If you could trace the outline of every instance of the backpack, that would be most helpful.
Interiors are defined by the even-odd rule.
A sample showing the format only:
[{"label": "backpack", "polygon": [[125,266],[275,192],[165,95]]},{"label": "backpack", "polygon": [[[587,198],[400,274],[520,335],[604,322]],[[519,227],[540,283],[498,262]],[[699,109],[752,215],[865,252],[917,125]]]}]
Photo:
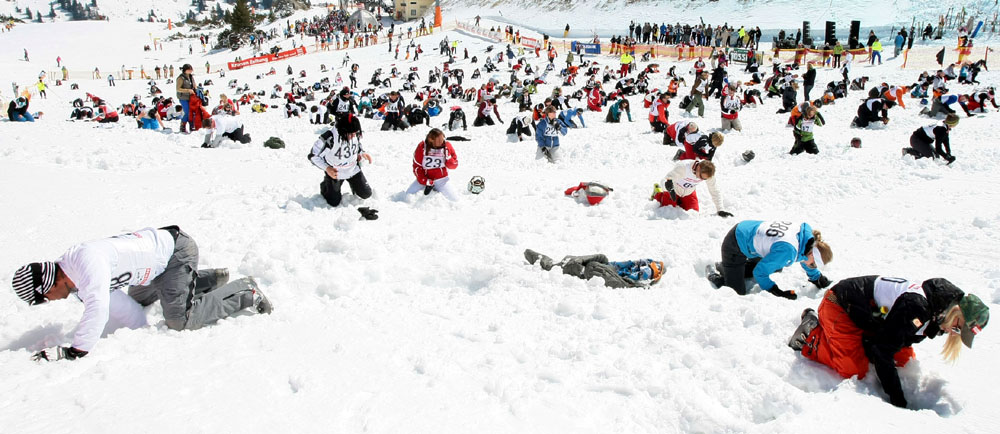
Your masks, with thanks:
[{"label": "backpack", "polygon": [[285,148],[285,143],[279,138],[275,137],[271,137],[266,141],[264,142],[264,146],[271,149],[281,149]]}]

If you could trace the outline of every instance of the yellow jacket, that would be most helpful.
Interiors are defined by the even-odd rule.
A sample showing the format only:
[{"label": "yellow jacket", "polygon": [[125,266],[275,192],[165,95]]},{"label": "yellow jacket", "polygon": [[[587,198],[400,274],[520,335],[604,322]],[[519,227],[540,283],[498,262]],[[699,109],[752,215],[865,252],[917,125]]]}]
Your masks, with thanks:
[{"label": "yellow jacket", "polygon": [[634,59],[631,55],[627,53],[623,53],[620,58],[620,63],[623,64],[631,64]]}]

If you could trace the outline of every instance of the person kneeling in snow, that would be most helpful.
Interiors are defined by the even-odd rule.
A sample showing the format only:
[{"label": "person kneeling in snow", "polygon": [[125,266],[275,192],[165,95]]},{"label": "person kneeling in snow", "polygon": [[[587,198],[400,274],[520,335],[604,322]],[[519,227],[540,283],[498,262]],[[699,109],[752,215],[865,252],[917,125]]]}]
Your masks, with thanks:
[{"label": "person kneeling in snow", "polygon": [[203,120],[202,124],[202,128],[207,129],[207,133],[202,148],[217,148],[224,138],[246,144],[250,143],[251,139],[249,135],[244,133],[244,128],[243,124],[233,117],[228,115],[217,115]]},{"label": "person kneeling in snow", "polygon": [[731,213],[722,210],[722,198],[717,188],[715,177],[716,166],[710,161],[704,160],[688,160],[680,163],[667,175],[664,183],[665,189],[661,190],[659,184],[655,184],[654,192],[650,200],[656,200],[662,206],[675,206],[685,210],[699,210],[699,205],[695,187],[702,182],[706,181],[713,201],[716,206],[718,216],[725,217],[732,217]]},{"label": "person kneeling in snow", "polygon": [[862,380],[868,372],[870,362],[874,365],[878,378],[892,405],[905,408],[907,404],[896,367],[902,367],[915,356],[911,345],[946,334],[947,340],[941,353],[948,362],[956,362],[963,345],[971,348],[974,338],[989,321],[989,308],[975,294],[967,294],[946,279],[932,278],[919,283],[900,278],[871,275],[843,279],[826,292],[817,312],[810,308],[803,310],[800,324],[788,342],[789,346],[807,358],[831,367],[843,378],[857,377]]},{"label": "person kneeling in snow", "polygon": [[438,191],[451,201],[458,200],[457,192],[450,186],[448,169],[456,169],[458,165],[457,156],[450,142],[446,141],[444,133],[435,127],[427,135],[424,141],[419,143],[414,153],[413,169],[416,179],[407,190],[406,194],[414,194],[422,190],[426,196],[432,191]]},{"label": "person kneeling in snow", "polygon": [[516,136],[518,142],[522,141],[524,137],[531,137],[533,134],[534,123],[533,125],[529,116],[515,116],[512,120],[506,132],[510,136]]},{"label": "person kneeling in snow", "polygon": [[[578,108],[572,108],[560,112],[557,116],[560,122],[568,128],[586,128],[586,126],[582,114],[582,110]],[[579,122],[579,127],[576,121],[573,120],[574,116]]]},{"label": "person kneeling in snow", "polygon": [[593,277],[601,277],[606,287],[619,288],[647,287],[658,282],[662,276],[664,269],[664,262],[650,259],[644,259],[615,262],[610,262],[605,255],[599,254],[580,256],[566,256],[560,262],[555,262],[549,257],[529,249],[524,252],[525,259],[533,266],[537,261],[544,270],[548,271],[557,266],[561,268],[563,273],[587,280]]},{"label": "person kneeling in snow", "polygon": [[161,117],[155,108],[150,108],[150,109],[143,111],[138,119],[139,128],[153,130],[161,130],[164,128]]},{"label": "person kneeling in snow", "polygon": [[34,122],[34,118],[29,111],[29,102],[27,98],[23,97],[18,97],[18,98],[10,102],[8,108],[7,113],[9,121],[14,122]]},{"label": "person kneeling in snow", "polygon": [[800,154],[804,151],[810,154],[817,154],[819,151],[814,139],[814,131],[815,127],[824,125],[824,119],[815,106],[811,106],[806,109],[802,116],[797,121],[793,130],[794,142],[789,154],[794,155]]},{"label": "person kneeling in snow", "polygon": [[766,291],[776,296],[793,300],[797,298],[795,291],[783,291],[770,279],[770,275],[796,262],[800,263],[810,282],[821,289],[827,287],[832,282],[819,271],[823,265],[832,261],[832,251],[829,245],[823,241],[819,231],[814,231],[809,224],[775,221],[771,222],[748,220],[739,223],[727,234],[722,243],[722,262],[717,264],[707,277],[710,282],[717,287],[727,286],[734,289],[738,295],[747,295],[746,279],[751,277],[755,279],[762,291]]},{"label": "person kneeling in snow", "polygon": [[144,308],[159,299],[167,327],[173,330],[194,330],[223,319],[243,309],[252,308],[259,313],[270,313],[273,307],[250,277],[225,285],[229,278],[228,269],[198,270],[198,245],[176,225],[159,229],[147,228],[113,237],[85,242],[72,247],[55,262],[36,262],[25,265],[14,273],[11,286],[19,298],[32,305],[63,299],[73,294],[84,303],[83,316],[74,333],[72,345],[68,347],[59,346],[34,353],[35,361],[45,360],[74,359],[87,355],[92,350],[103,333],[122,326],[134,329],[147,325]]},{"label": "person kneeling in snow", "polygon": [[370,155],[364,151],[360,141],[361,133],[361,127],[359,119],[352,113],[338,118],[336,125],[336,131],[329,129],[323,132],[315,143],[308,157],[312,164],[324,171],[325,175],[320,187],[321,194],[330,206],[335,207],[341,203],[342,197],[341,190],[343,182],[347,181],[353,194],[362,199],[370,198],[373,193],[362,171],[359,163],[364,159],[371,163],[372,159]]},{"label": "person kneeling in snow", "polygon": [[553,106],[549,106],[544,109],[545,116],[536,124],[535,131],[535,136],[538,147],[536,159],[541,158],[543,155],[550,162],[556,162],[559,157],[559,135],[565,135],[568,131],[566,125],[561,122],[556,115],[557,110]]},{"label": "person kneeling in snow", "polygon": [[[960,118],[954,114],[949,114],[944,121],[942,125],[931,125],[919,128],[912,133],[910,139],[910,147],[903,148],[903,155],[911,155],[918,159],[922,157],[943,158],[950,164],[955,161],[955,157],[952,155],[950,145],[950,131],[957,126]],[[933,143],[935,148],[930,147]]]},{"label": "person kneeling in snow", "polygon": [[606,122],[611,123],[617,123],[621,122],[621,118],[622,112],[626,114],[629,122],[633,121],[631,116],[629,104],[628,100],[623,98],[611,106],[606,117]]}]

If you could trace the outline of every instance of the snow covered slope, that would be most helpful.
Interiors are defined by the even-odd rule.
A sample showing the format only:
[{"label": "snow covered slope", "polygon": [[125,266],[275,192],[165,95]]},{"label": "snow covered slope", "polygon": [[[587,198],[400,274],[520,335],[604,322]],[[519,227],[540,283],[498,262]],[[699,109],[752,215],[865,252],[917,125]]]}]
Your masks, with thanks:
[{"label": "snow covered slope", "polygon": [[[156,16],[163,19],[183,20],[187,13],[196,9],[190,0],[100,0],[96,3],[101,14],[114,21],[134,21],[147,18],[150,11],[154,11]],[[42,11],[45,23],[51,21],[48,16],[50,9],[51,0],[14,0],[0,2],[0,14],[18,17],[25,19],[23,9],[28,8],[33,12]],[[210,11],[218,4],[225,10],[231,9],[232,5],[220,0],[206,0],[206,6]],[[55,3],[55,10],[59,20],[64,19],[61,9]],[[19,7],[23,10],[19,15],[15,11],[15,7]],[[88,5],[90,0],[85,0],[80,2]]]},{"label": "snow covered slope", "polygon": [[[321,129],[277,111],[240,115],[255,142],[208,150],[198,148],[203,136],[138,131],[128,120],[109,127],[66,121],[72,100],[90,91],[119,104],[147,91],[145,80],[121,81],[112,89],[102,81],[78,79],[79,91],[52,86],[48,100],[32,99],[32,109],[46,113],[36,124],[0,123],[0,364],[0,428],[11,433],[72,432],[532,433],[795,432],[868,432],[875,426],[914,433],[991,432],[1000,422],[993,402],[1000,378],[991,374],[1000,354],[1000,331],[988,326],[955,366],[940,361],[941,338],[916,346],[918,360],[900,371],[911,410],[890,407],[875,377],[845,380],[784,346],[805,307],[817,307],[820,295],[794,266],[776,277],[782,287],[802,294],[794,303],[756,292],[744,297],[711,288],[700,273],[718,257],[721,239],[738,220],[783,218],[808,221],[823,232],[836,254],[825,273],[834,279],[879,272],[919,279],[944,276],[998,308],[1000,293],[1000,191],[997,113],[963,119],[951,138],[958,161],[951,166],[898,156],[912,130],[931,122],[917,116],[918,103],[892,111],[888,127],[863,131],[846,128],[857,108],[857,92],[822,111],[830,124],[817,131],[820,155],[788,156],[792,138],[774,99],[741,114],[746,131],[729,134],[716,159],[725,205],[737,218],[721,219],[703,190],[700,213],[657,208],[647,200],[652,186],[669,171],[675,148],[660,145],[661,135],[650,134],[637,97],[634,123],[605,124],[602,113],[584,113],[589,128],[571,131],[563,141],[564,161],[555,166],[536,160],[534,142],[509,143],[503,125],[456,132],[473,140],[454,143],[460,162],[452,177],[462,186],[473,174],[486,177],[486,191],[452,203],[437,195],[407,197],[413,149],[427,132],[423,126],[404,132],[380,132],[378,121],[362,120],[365,145],[376,161],[363,167],[376,195],[330,209],[317,192],[322,175],[305,157]],[[243,315],[198,331],[170,332],[155,305],[148,313],[152,328],[116,331],[77,362],[31,363],[30,352],[67,342],[83,306],[70,300],[34,307],[23,305],[6,286],[12,271],[27,261],[56,258],[73,243],[143,227],[179,224],[200,244],[202,267],[230,267],[233,276],[255,275],[277,308],[270,317]],[[206,76],[200,52],[189,57],[186,44],[167,44],[161,53],[140,51],[152,28],[109,23],[20,25],[0,43],[0,94],[6,101],[11,80],[27,84],[60,53],[66,61],[84,65],[195,64],[197,80],[214,79],[211,95],[230,92],[224,83],[233,78],[265,91],[289,77],[254,78],[268,67]],[[554,256],[603,252],[613,259],[658,258],[669,265],[662,282],[647,290],[616,290],[530,266],[521,255],[529,247]],[[350,51],[363,83],[375,68],[440,66],[435,35],[417,40],[426,50],[419,62],[389,59],[384,46]],[[562,196],[563,189],[588,180],[604,181],[616,191],[594,208]],[[308,71],[307,84],[347,68],[320,75],[318,65],[340,66],[345,53],[330,51],[275,64]],[[856,66],[854,74],[906,85],[919,73],[894,59],[879,67]],[[448,32],[475,55],[488,43],[462,32]],[[704,131],[718,126],[718,107],[713,99],[701,124]],[[380,209],[379,221],[358,221],[357,205]],[[282,137],[289,147],[272,151],[259,145],[270,136]],[[207,60],[216,65],[241,53],[209,53]],[[758,159],[740,165],[738,154],[753,148]],[[507,101],[499,109],[505,122],[517,113]],[[31,62],[19,61],[22,46],[39,56]],[[994,84],[1000,76],[993,67],[979,79]],[[816,81],[824,84],[840,75],[824,69]],[[854,135],[863,139],[863,149],[847,147]],[[114,45],[75,43],[67,36]],[[663,87],[663,72],[652,85]]]}]

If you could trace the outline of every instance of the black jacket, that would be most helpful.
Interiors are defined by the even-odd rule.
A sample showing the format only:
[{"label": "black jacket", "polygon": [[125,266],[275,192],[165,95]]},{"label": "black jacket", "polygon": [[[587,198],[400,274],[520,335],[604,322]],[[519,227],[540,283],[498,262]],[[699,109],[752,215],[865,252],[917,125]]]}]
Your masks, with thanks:
[{"label": "black jacket", "polygon": [[27,103],[23,108],[16,108],[16,101],[10,101],[7,112],[8,119],[13,120],[16,115],[24,116],[28,111],[28,107]]},{"label": "black jacket", "polygon": [[[841,280],[831,289],[840,305],[858,328],[864,331],[862,342],[866,355],[874,365],[880,382],[894,405],[905,407],[906,403],[895,366],[894,355],[903,348],[942,334],[939,324],[945,311],[964,296],[964,292],[945,279],[935,278],[923,282],[922,286],[925,296],[918,293],[905,293],[898,297],[887,315],[883,315],[874,299],[874,285],[879,276],[862,276]],[[923,332],[916,333],[926,325]]]},{"label": "black jacket", "polygon": [[815,81],[816,75],[816,69],[808,69],[806,73],[803,76],[803,82],[804,86],[813,86]]}]

